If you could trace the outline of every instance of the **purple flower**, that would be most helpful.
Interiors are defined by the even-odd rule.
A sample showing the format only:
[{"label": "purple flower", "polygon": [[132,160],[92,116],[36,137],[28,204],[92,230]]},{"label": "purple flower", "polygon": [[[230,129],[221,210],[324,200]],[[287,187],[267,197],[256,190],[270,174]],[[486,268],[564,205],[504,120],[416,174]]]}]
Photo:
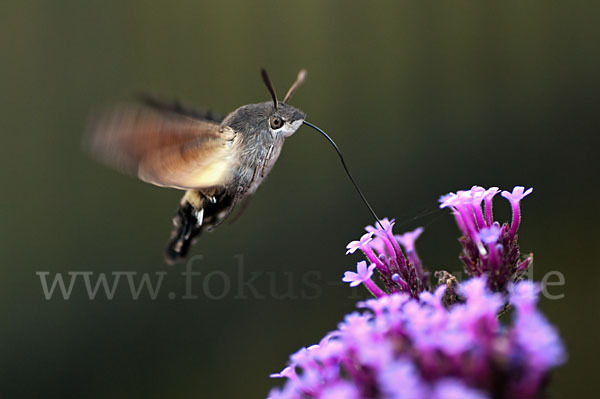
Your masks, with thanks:
[{"label": "purple flower", "polygon": [[513,337],[524,353],[531,372],[528,378],[533,378],[536,382],[544,376],[544,370],[560,365],[566,361],[566,354],[562,345],[557,331],[536,308],[538,296],[540,290],[540,286],[529,281],[524,281],[511,287],[510,292],[510,301],[517,310],[515,321],[512,331]]},{"label": "purple flower", "polygon": [[534,188],[530,188],[525,191],[524,186],[516,186],[511,193],[507,191],[503,191],[501,195],[510,201],[513,215],[510,232],[509,233],[511,240],[515,236],[519,226],[521,217],[520,208],[520,200],[531,193]]},{"label": "purple flower", "polygon": [[484,199],[485,217],[487,227],[488,226],[491,226],[493,222],[492,203],[494,196],[500,191],[498,187],[492,187],[485,191]]},{"label": "purple flower", "polygon": [[[393,219],[384,218],[373,226],[366,226],[367,234],[363,235],[359,241],[353,241],[348,244],[346,254],[354,253],[356,249],[360,249],[372,265],[378,270],[380,279],[386,292],[390,293],[399,292],[407,292],[416,297],[429,287],[429,275],[424,270],[422,263],[415,250],[414,243],[423,230],[422,228],[400,235],[394,235],[393,228],[395,223]],[[382,289],[369,279],[369,283],[364,285],[377,296],[381,296]],[[352,281],[355,286],[362,282],[355,283],[355,273],[347,271],[343,281],[348,282]],[[400,244],[405,248],[406,254],[402,251]]]},{"label": "purple flower", "polygon": [[450,207],[455,217],[457,224],[463,235],[459,240],[463,248],[460,258],[468,275],[473,276],[489,275],[488,287],[496,291],[506,291],[509,283],[520,278],[532,262],[532,255],[522,260],[516,235],[521,218],[519,206],[519,202],[522,198],[531,193],[532,189],[525,190],[520,186],[515,187],[512,193],[503,190],[502,196],[510,200],[513,213],[512,222],[510,226],[506,223],[502,225],[498,222],[493,220],[492,203],[494,196],[500,191],[496,186],[486,190],[478,186],[474,186],[469,190],[463,190],[440,197],[440,208]]},{"label": "purple flower", "polygon": [[[450,207],[463,237],[459,240],[463,248],[460,258],[470,279],[460,282],[447,272],[439,275],[439,286],[433,291],[415,249],[415,241],[422,232],[422,228],[400,235],[393,235],[394,220],[384,219],[366,228],[367,234],[347,245],[347,255],[361,249],[368,261],[358,261],[356,272],[347,271],[342,279],[353,287],[363,284],[375,297],[357,304],[361,311],[348,314],[333,332],[329,333],[317,344],[299,350],[290,356],[289,366],[270,377],[286,379],[283,386],[270,391],[269,399],[482,399],[501,398],[524,399],[543,397],[550,371],[566,362],[566,353],[558,333],[537,308],[539,286],[529,281],[519,281],[532,260],[532,255],[522,260],[517,242],[517,232],[521,218],[519,201],[533,190],[517,186],[511,193],[504,191],[501,195],[510,201],[514,213],[511,226],[493,221],[492,202],[499,189],[474,186],[470,190],[456,191],[440,198],[440,207]],[[514,306],[513,319],[502,323],[499,317],[509,305]],[[373,281],[375,270],[385,290]]]},{"label": "purple flower", "polygon": [[401,235],[396,235],[395,237],[398,242],[402,245],[407,252],[415,251],[415,242],[418,237],[422,234],[424,230],[423,227],[419,227],[414,230],[410,232],[407,232]]},{"label": "purple flower", "polygon": [[491,397],[481,391],[468,387],[464,383],[457,379],[448,378],[440,381],[436,384],[430,397],[432,399],[487,399]]},{"label": "purple flower", "polygon": [[[528,281],[511,286],[511,294],[506,294],[489,291],[484,277],[470,279],[459,287],[466,300],[448,308],[441,302],[446,287],[440,287],[435,293],[423,292],[417,299],[404,292],[362,302],[363,312],[349,314],[335,331],[327,335],[319,344],[299,351],[290,357],[290,366],[273,377],[287,377],[287,381],[282,388],[275,388],[269,398],[367,398],[380,397],[396,399],[412,398],[437,399],[472,399],[498,397],[521,399],[539,396],[549,371],[564,362],[564,349],[558,335],[536,309],[537,291],[531,291]],[[516,310],[513,324],[504,325],[498,319],[497,312],[509,298],[514,301]]]},{"label": "purple flower", "polygon": [[370,232],[376,232],[380,230],[386,230],[386,231],[391,229],[395,223],[395,219],[393,219],[383,218],[382,220],[378,221],[376,221],[375,226],[377,227],[369,226],[368,226],[364,229]]},{"label": "purple flower", "polygon": [[341,381],[333,385],[325,387],[318,397],[320,399],[361,399],[360,393],[356,386],[350,383],[343,381]]},{"label": "purple flower", "polygon": [[481,239],[483,243],[488,245],[497,243],[500,236],[501,231],[500,227],[496,225],[491,225],[493,226],[482,228],[479,233],[480,239]]},{"label": "purple flower", "polygon": [[351,287],[354,287],[363,284],[368,288],[371,293],[378,297],[385,295],[385,294],[371,279],[374,270],[376,266],[373,264],[367,267],[367,263],[365,261],[361,261],[357,263],[357,273],[348,271],[346,271],[342,281],[349,283]]},{"label": "purple flower", "polygon": [[530,188],[526,190],[523,186],[515,186],[513,189],[512,193],[507,191],[502,191],[502,196],[508,199],[512,203],[519,203],[521,199],[533,192],[533,188]]},{"label": "purple flower", "polygon": [[350,283],[351,288],[359,285],[370,279],[372,275],[376,265],[371,265],[367,268],[367,264],[365,261],[357,262],[357,273],[346,271],[344,277],[342,281]]},{"label": "purple flower", "polygon": [[426,398],[428,393],[428,388],[426,383],[422,379],[414,363],[408,358],[400,359],[390,362],[389,366],[379,375],[378,383],[386,398],[395,399],[403,399]]},{"label": "purple flower", "polygon": [[274,373],[269,376],[272,378],[291,378],[291,379],[295,378],[295,370],[291,367],[287,367],[282,370],[282,371],[278,373]]},{"label": "purple flower", "polygon": [[360,249],[366,245],[371,241],[372,241],[372,233],[366,233],[361,237],[359,241],[354,241],[350,242],[347,246],[347,250],[346,254],[350,254],[354,253],[357,249]]}]

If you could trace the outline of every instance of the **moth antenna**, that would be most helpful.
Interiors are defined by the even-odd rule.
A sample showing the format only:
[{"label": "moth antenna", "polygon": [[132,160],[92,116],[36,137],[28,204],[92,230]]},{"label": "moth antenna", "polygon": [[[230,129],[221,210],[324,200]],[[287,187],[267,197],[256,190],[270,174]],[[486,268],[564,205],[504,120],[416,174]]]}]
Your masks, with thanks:
[{"label": "moth antenna", "polygon": [[277,109],[278,107],[278,102],[276,94],[273,86],[265,69],[263,67],[261,70],[261,74],[264,82],[270,93],[274,103],[274,108]]},{"label": "moth antenna", "polygon": [[323,135],[330,143],[333,147],[337,153],[346,172],[346,173],[366,206],[381,228],[384,229],[381,221],[374,211],[373,209],[360,189],[349,170],[342,154],[338,147],[331,137],[327,135],[324,131],[315,125],[305,120],[302,123],[314,129]]},{"label": "moth antenna", "polygon": [[299,72],[296,80],[289,89],[284,98],[283,102],[287,104],[288,100],[291,99],[292,96],[298,87],[303,84],[304,81],[306,77],[307,72],[305,68],[299,71]]}]

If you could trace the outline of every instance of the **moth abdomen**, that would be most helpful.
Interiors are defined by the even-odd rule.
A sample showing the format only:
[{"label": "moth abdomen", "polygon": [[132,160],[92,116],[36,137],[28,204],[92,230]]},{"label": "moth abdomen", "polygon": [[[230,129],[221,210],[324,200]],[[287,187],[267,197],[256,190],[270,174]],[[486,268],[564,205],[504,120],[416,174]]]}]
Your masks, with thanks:
[{"label": "moth abdomen", "polygon": [[210,231],[219,224],[230,214],[234,204],[234,196],[223,189],[213,189],[211,190],[188,190],[183,197],[176,213],[173,219],[173,228],[169,242],[165,253],[167,262],[171,264],[175,263],[185,258],[191,246],[200,234],[205,231]]}]

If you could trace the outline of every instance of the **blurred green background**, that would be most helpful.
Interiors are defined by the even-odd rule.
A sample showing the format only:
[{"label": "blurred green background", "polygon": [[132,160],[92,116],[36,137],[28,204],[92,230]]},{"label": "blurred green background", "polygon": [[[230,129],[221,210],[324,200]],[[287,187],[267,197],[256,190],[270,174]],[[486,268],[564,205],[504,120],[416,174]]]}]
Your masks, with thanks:
[{"label": "blurred green background", "polygon": [[[276,167],[239,221],[201,238],[191,253],[205,256],[193,266],[203,274],[192,281],[197,300],[184,300],[183,265],[167,267],[162,256],[180,193],[144,184],[95,163],[80,148],[82,134],[91,109],[132,98],[132,94],[143,90],[170,96],[226,113],[243,104],[269,100],[257,71],[266,66],[281,97],[303,66],[309,77],[291,102],[334,137],[378,214],[397,218],[402,230],[427,225],[417,248],[431,270],[459,268],[457,230],[449,214],[412,220],[421,210],[433,207],[439,195],[476,184],[510,189],[515,185],[534,186],[535,192],[523,202],[522,251],[535,253],[534,277],[539,280],[550,270],[562,271],[566,286],[550,288],[553,294],[566,294],[562,300],[542,300],[541,306],[566,340],[570,356],[568,364],[555,372],[549,389],[553,397],[588,397],[600,388],[596,371],[599,318],[598,281],[598,149],[600,74],[600,8],[596,2],[447,2],[243,1],[210,1],[5,1],[0,7],[0,80],[2,208],[0,302],[0,397],[186,397],[262,398],[275,383],[268,375],[283,368],[289,354],[317,341],[355,307],[354,291],[335,282],[361,258],[344,255],[346,242],[358,237],[370,219],[325,140],[305,127],[288,140]],[[36,271],[110,273],[115,271],[168,272],[156,301],[145,295],[134,301],[123,279],[112,301],[102,296],[90,301],[81,282],[76,284],[70,299],[45,299]],[[203,296],[203,275],[222,270],[231,281],[231,293],[218,301]],[[238,254],[242,256],[246,281],[252,272],[261,272],[255,286],[267,298],[236,299]],[[311,298],[273,298],[271,285],[281,292],[290,289]],[[207,289],[218,294],[224,289],[222,275],[213,274]],[[510,215],[504,200],[496,201],[499,216]]]}]

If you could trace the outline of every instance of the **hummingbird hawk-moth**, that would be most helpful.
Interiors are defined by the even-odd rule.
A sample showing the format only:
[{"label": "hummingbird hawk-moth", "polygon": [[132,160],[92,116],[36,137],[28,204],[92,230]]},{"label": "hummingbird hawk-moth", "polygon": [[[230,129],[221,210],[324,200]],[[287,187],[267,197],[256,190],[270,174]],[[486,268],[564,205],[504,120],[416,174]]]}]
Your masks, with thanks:
[{"label": "hummingbird hawk-moth", "polygon": [[121,105],[108,110],[96,116],[91,122],[87,142],[92,153],[99,159],[123,172],[133,175],[146,182],[159,186],[186,190],[173,221],[174,227],[166,252],[166,260],[171,263],[183,259],[186,255],[194,238],[203,232],[213,230],[229,216],[237,205],[254,193],[271,170],[280,154],[284,140],[295,132],[306,118],[303,112],[287,104],[296,89],[303,82],[306,72],[302,70],[282,101],[278,101],[275,92],[266,72],[262,70],[262,75],[273,101],[241,106],[222,119],[211,113],[185,107],[176,102],[170,103],[150,97],[143,97],[141,105]]},{"label": "hummingbird hawk-moth", "polygon": [[241,106],[223,118],[209,112],[186,107],[177,102],[167,102],[151,97],[142,97],[141,104],[117,106],[97,115],[90,123],[86,142],[93,155],[100,160],[122,171],[154,185],[173,188],[185,191],[173,220],[174,227],[166,251],[166,262],[173,263],[185,258],[194,239],[204,231],[211,231],[222,223],[231,214],[235,207],[254,193],[271,170],[280,154],[285,139],[293,134],[303,123],[320,132],[335,148],[349,177],[373,216],[377,217],[349,173],[341,153],[331,138],[319,128],[305,120],[305,113],[287,103],[295,91],[304,82],[306,71],[302,69],[282,101],[278,101],[275,91],[265,70],[261,70],[263,79],[273,101]]}]

